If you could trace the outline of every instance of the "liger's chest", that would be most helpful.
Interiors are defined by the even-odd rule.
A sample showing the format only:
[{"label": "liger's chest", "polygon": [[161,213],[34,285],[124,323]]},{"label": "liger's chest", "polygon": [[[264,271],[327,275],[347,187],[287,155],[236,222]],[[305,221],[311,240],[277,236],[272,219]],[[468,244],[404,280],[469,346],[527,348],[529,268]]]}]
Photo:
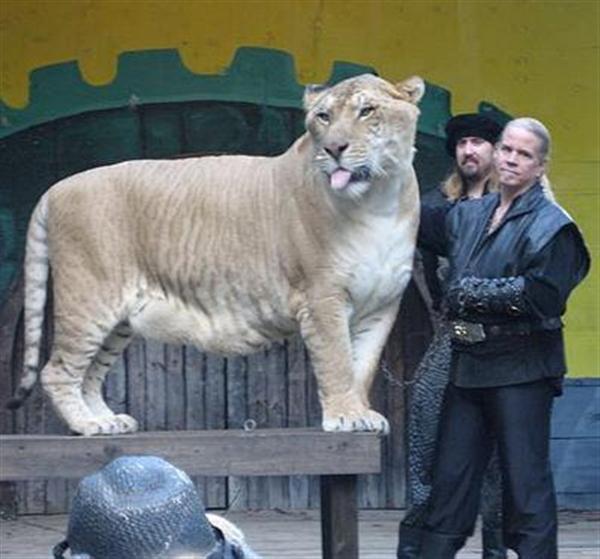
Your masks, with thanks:
[{"label": "liger's chest", "polygon": [[355,308],[365,309],[378,308],[399,297],[406,285],[412,272],[415,242],[415,229],[407,223],[388,227],[374,227],[357,235],[340,250],[348,283],[347,289]]}]

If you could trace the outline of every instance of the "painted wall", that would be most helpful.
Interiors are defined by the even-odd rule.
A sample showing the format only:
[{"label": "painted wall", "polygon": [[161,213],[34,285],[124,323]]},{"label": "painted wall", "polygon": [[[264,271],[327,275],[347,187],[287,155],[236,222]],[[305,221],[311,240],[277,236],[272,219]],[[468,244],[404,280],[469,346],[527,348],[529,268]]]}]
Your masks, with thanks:
[{"label": "painted wall", "polygon": [[[382,76],[393,81],[414,73],[453,92],[453,113],[476,110],[477,101],[485,98],[515,115],[531,115],[547,124],[555,140],[551,173],[559,201],[573,215],[583,230],[595,261],[600,253],[600,175],[599,171],[600,131],[598,108],[600,81],[600,8],[597,2],[585,0],[556,1],[378,0],[275,0],[269,1],[137,0],[2,0],[0,7],[0,98],[12,107],[25,107],[28,100],[28,75],[32,68],[77,59],[85,79],[97,86],[114,80],[117,55],[122,51],[178,47],[188,68],[198,73],[214,73],[228,66],[237,46],[262,46],[286,50],[294,56],[300,83],[314,83],[327,79],[333,60],[346,60],[375,67]],[[594,265],[591,276],[573,295],[567,317],[567,339],[571,377],[599,376],[600,277]]]}]

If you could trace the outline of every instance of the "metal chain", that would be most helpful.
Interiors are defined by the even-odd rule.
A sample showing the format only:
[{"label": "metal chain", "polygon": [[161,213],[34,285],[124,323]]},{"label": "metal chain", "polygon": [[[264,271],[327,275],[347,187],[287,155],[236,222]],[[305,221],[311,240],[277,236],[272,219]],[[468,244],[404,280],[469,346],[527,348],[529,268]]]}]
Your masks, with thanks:
[{"label": "metal chain", "polygon": [[384,378],[390,385],[404,389],[409,387],[416,383],[422,374],[419,370],[419,368],[416,369],[415,374],[411,380],[399,380],[395,377],[394,373],[389,366],[385,357],[382,357],[379,364],[379,369],[382,373]]}]

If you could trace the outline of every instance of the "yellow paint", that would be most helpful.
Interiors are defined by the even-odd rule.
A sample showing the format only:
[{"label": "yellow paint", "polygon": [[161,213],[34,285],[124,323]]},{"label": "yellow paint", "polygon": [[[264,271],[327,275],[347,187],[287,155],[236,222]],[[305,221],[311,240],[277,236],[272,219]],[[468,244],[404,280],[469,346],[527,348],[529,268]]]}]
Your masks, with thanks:
[{"label": "yellow paint", "polygon": [[[334,60],[343,60],[374,66],[385,78],[396,80],[415,73],[453,92],[453,113],[475,110],[478,100],[486,99],[517,115],[533,115],[547,124],[553,135],[554,147],[552,174],[559,200],[581,225],[595,261],[600,253],[599,219],[600,215],[599,178],[600,127],[598,108],[600,76],[600,4],[592,0],[421,0],[169,0],[0,0],[0,97],[11,106],[25,106],[28,98],[28,75],[32,68],[77,59],[86,79],[96,85],[108,83],[114,78],[117,55],[122,51],[155,48],[179,48],[187,67],[199,73],[216,73],[228,65],[237,46],[262,46],[286,50],[295,57],[299,82],[308,83],[326,80]],[[599,323],[600,305],[598,272],[594,269],[587,283],[574,294],[566,321],[570,369],[573,376],[600,376]]]}]

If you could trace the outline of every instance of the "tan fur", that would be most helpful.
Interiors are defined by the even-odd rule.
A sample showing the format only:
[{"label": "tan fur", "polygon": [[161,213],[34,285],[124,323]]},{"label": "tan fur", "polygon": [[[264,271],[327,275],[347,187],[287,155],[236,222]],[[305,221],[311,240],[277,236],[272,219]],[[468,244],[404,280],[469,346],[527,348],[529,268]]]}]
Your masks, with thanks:
[{"label": "tan fur", "polygon": [[[194,344],[206,350],[230,354],[251,353],[275,340],[300,331],[311,355],[318,382],[325,430],[388,430],[387,420],[369,408],[368,395],[381,351],[394,320],[402,293],[410,276],[418,218],[418,190],[412,165],[418,110],[415,105],[423,93],[423,81],[415,77],[397,86],[367,74],[305,96],[307,132],[279,157],[220,156],[177,160],[134,161],[87,171],[59,182],[44,195],[33,215],[28,236],[26,272],[26,374],[22,382],[23,393],[35,382],[48,261],[53,269],[55,337],[51,358],[41,373],[42,382],[57,411],[74,432],[87,435],[136,431],[137,422],[127,415],[114,415],[102,400],[101,387],[107,371],[135,333],[173,343]],[[343,189],[333,189],[328,178],[339,166],[353,172],[355,178]]]}]

